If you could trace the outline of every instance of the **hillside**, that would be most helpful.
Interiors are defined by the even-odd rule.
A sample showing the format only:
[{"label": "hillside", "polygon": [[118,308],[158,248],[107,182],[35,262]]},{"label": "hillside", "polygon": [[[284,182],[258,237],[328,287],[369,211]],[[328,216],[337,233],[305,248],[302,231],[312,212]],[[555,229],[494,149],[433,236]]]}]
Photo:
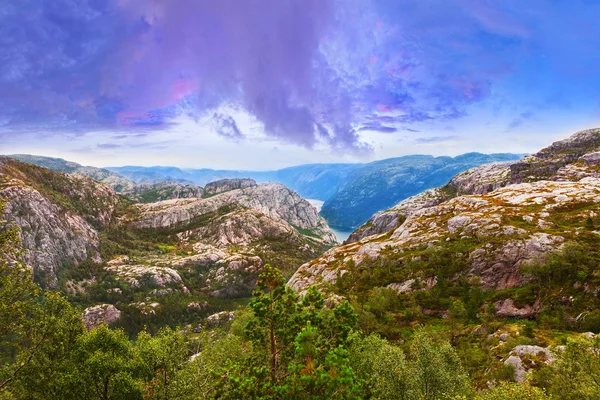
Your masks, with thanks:
[{"label": "hillside", "polygon": [[[8,200],[4,218],[18,227],[24,251],[21,259],[33,269],[35,281],[46,287],[60,290],[69,295],[71,301],[87,307],[100,303],[115,306],[121,313],[120,323],[133,333],[140,329],[140,318],[149,313],[153,316],[145,322],[158,324],[191,322],[210,311],[220,311],[232,306],[232,298],[247,297],[254,287],[257,275],[265,263],[276,263],[289,276],[303,263],[313,258],[336,243],[334,235],[312,205],[282,184],[243,185],[239,182],[219,182],[212,186],[219,189],[208,198],[174,199],[151,203],[136,203],[117,194],[111,187],[79,174],[58,173],[3,156],[0,160],[0,195]],[[189,309],[194,312],[183,312],[191,304],[199,304]]]},{"label": "hillside", "polygon": [[327,292],[346,296],[354,294],[363,297],[376,287],[390,288],[400,294],[403,305],[394,311],[405,316],[403,325],[420,316],[406,317],[407,304],[420,304],[422,313],[440,318],[447,314],[452,298],[468,302],[468,292],[475,286],[483,293],[478,301],[478,311],[490,305],[497,315],[526,318],[551,318],[559,307],[575,325],[584,323],[577,316],[594,310],[599,304],[592,288],[599,284],[597,271],[600,265],[600,237],[596,227],[600,222],[600,156],[600,129],[594,129],[578,133],[520,161],[481,166],[459,174],[442,188],[430,190],[401,202],[389,210],[377,214],[355,232],[345,245],[333,248],[317,259],[302,266],[288,283],[301,292],[314,283]]},{"label": "hillside", "polygon": [[[458,174],[447,185],[425,191],[373,216],[368,222],[355,231],[344,245],[332,248],[320,257],[301,266],[287,284],[301,294],[315,284],[332,303],[347,299],[358,312],[361,331],[377,333],[393,341],[406,342],[421,325],[432,331],[444,332],[479,390],[492,387],[503,381],[528,382],[514,389],[519,395],[531,385],[557,394],[573,393],[557,389],[563,384],[552,381],[563,366],[576,358],[564,348],[581,342],[582,356],[590,357],[584,363],[597,363],[597,354],[588,351],[597,347],[597,335],[600,331],[600,302],[597,289],[600,284],[600,129],[590,129],[575,134],[519,161],[483,165]],[[596,393],[583,398],[597,398]],[[595,376],[587,370],[585,377]],[[513,398],[506,393],[501,399]]]}]

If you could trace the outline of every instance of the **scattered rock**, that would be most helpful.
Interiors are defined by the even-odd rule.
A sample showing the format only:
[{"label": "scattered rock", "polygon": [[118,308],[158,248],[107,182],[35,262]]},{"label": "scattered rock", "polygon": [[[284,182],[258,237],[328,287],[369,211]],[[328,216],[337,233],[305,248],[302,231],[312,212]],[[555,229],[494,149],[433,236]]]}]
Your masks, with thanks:
[{"label": "scattered rock", "polygon": [[208,316],[206,320],[206,325],[210,328],[220,326],[226,323],[233,321],[234,317],[234,311],[223,311],[218,313]]},{"label": "scattered rock", "polygon": [[92,329],[98,326],[103,323],[110,324],[114,323],[120,320],[121,313],[115,306],[108,304],[101,304],[84,309],[83,320],[85,325],[88,330]]},{"label": "scattered rock", "polygon": [[148,300],[147,302],[141,302],[133,303],[130,305],[138,309],[139,309],[141,315],[155,315],[158,308],[160,307],[160,303],[156,302],[152,302]]},{"label": "scattered rock", "polygon": [[503,317],[530,318],[535,317],[539,311],[539,307],[540,305],[538,300],[532,305],[526,305],[522,307],[517,307],[512,299],[508,298],[503,300],[498,301],[495,303],[496,315]]},{"label": "scattered rock", "polygon": [[191,302],[193,303],[189,303],[186,308],[187,308],[188,311],[198,310],[199,311],[205,310],[207,308],[208,304],[207,302]]},{"label": "scattered rock", "polygon": [[524,382],[526,378],[526,371],[523,365],[521,358],[513,355],[511,355],[504,361],[504,365],[511,366],[514,368],[514,381],[520,383]]},{"label": "scattered rock", "polygon": [[[521,345],[516,347],[509,353],[509,357],[504,361],[504,365],[511,365],[514,369],[515,373],[514,378],[515,382],[521,383],[525,381],[526,377],[526,372],[528,368],[535,365],[525,366],[522,359],[527,355],[537,357],[542,362],[546,364],[550,364],[556,359],[555,355],[546,348],[530,345]],[[532,361],[530,362],[533,364],[536,362]]]},{"label": "scattered rock", "polygon": [[526,355],[534,355],[540,357],[541,360],[548,364],[552,363],[556,358],[552,352],[548,349],[540,346],[532,345],[520,345],[512,349],[511,353],[517,356],[522,357]]}]

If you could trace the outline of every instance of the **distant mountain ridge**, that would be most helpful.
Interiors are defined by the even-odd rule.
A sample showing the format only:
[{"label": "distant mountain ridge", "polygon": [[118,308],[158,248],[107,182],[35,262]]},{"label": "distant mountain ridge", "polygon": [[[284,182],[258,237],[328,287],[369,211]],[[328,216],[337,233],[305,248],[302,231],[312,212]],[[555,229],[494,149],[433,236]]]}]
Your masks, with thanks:
[{"label": "distant mountain ridge", "polygon": [[353,230],[369,219],[376,212],[387,209],[402,200],[428,189],[444,185],[455,175],[470,168],[493,162],[519,160],[523,155],[507,153],[495,154],[467,153],[456,157],[423,155],[412,155],[376,161],[364,164],[341,163],[300,165],[272,171],[218,170],[204,168],[196,169],[161,166],[150,167],[130,166],[101,168],[87,167],[60,159],[26,155],[16,155],[11,157],[61,172],[82,174],[107,184],[121,194],[135,201],[146,203],[176,198],[203,197],[203,185],[223,179],[254,179],[257,183],[277,182],[287,186],[305,198],[325,201],[321,213],[331,226],[341,230]]},{"label": "distant mountain ridge", "polygon": [[187,183],[171,180],[166,180],[152,181],[151,183],[143,182],[135,182],[115,172],[106,169],[89,166],[83,166],[77,163],[58,158],[24,154],[17,154],[8,156],[19,161],[43,167],[55,172],[59,172],[69,174],[77,174],[89,177],[97,181],[108,185],[118,193],[134,201],[146,203],[177,198],[182,198],[203,197],[203,188]]},{"label": "distant mountain ridge", "polygon": [[494,162],[513,161],[520,159],[522,155],[508,153],[492,154],[488,155],[474,152],[452,157],[445,156],[437,157],[426,155],[413,155],[377,161],[364,165],[351,173],[333,196],[325,201],[320,214],[327,220],[330,226],[342,229],[353,229],[367,221],[375,212],[386,209],[409,197],[428,189],[446,184],[456,174],[477,166]]},{"label": "distant mountain ridge", "polygon": [[106,168],[136,183],[155,183],[167,180],[191,183],[201,186],[211,182],[223,179],[248,178],[253,179],[260,183],[271,182],[279,182],[291,188],[303,197],[316,199],[325,201],[333,195],[351,172],[363,166],[365,164],[334,163],[330,164],[310,164],[290,167],[278,170],[270,171],[224,170],[217,170],[205,168],[199,169],[182,169],[175,167],[166,167],[160,166],[150,167],[128,166]]},{"label": "distant mountain ridge", "polygon": [[488,155],[474,152],[452,157],[445,156],[435,157],[428,155],[412,155],[375,161],[364,164],[339,163],[335,164],[312,164],[296,166],[273,171],[259,171],[196,169],[182,169],[174,167],[149,167],[127,166],[106,168],[138,183],[155,182],[161,180],[178,180],[202,185],[215,180],[227,178],[250,178],[260,182],[279,182],[292,189],[305,198],[325,201],[321,214],[331,226],[343,230],[352,230],[368,220],[375,212],[389,208],[400,201],[427,189],[443,185],[458,173],[483,164],[502,161],[513,161],[523,158],[523,154],[504,153]]}]

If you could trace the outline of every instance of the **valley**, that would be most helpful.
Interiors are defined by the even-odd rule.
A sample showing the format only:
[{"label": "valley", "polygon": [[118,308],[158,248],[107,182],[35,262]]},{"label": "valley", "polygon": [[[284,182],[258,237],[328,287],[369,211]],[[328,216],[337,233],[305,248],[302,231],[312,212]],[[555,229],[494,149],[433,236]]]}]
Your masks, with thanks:
[{"label": "valley", "polygon": [[[480,391],[490,382],[514,382],[554,391],[542,374],[556,373],[552,361],[570,340],[593,340],[600,331],[597,293],[600,259],[600,169],[600,129],[580,132],[520,160],[486,163],[457,174],[437,188],[430,188],[376,213],[353,233],[330,228],[319,212],[328,202],[304,198],[281,183],[259,183],[249,178],[222,179],[199,186],[181,182],[137,183],[99,169],[40,157],[28,159],[63,173],[7,157],[0,158],[0,195],[4,199],[4,226],[16,228],[22,248],[3,262],[22,263],[32,272],[33,282],[48,293],[60,293],[80,315],[90,333],[108,324],[133,340],[146,332],[157,336],[166,329],[183,329],[185,340],[204,340],[218,346],[251,328],[239,325],[262,315],[261,301],[274,301],[255,288],[274,278],[269,290],[281,290],[282,308],[298,302],[298,313],[313,322],[335,318],[328,323],[352,327],[379,346],[397,345],[416,357],[410,346],[439,344],[464,370],[462,387]],[[367,343],[345,336],[344,341],[354,353]],[[293,311],[286,311],[277,318],[293,318]]]},{"label": "valley", "polygon": [[600,75],[598,71],[600,1],[411,0],[0,0],[0,400],[600,400]]}]

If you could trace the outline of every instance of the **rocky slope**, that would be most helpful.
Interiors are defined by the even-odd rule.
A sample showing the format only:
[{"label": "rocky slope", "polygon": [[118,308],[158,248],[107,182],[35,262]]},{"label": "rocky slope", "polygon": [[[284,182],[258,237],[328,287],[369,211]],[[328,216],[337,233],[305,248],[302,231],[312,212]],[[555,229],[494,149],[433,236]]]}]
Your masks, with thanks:
[{"label": "rocky slope", "polygon": [[[139,213],[131,224],[138,229],[158,228],[177,229],[194,224],[205,216],[217,213],[225,208],[234,205],[255,211],[269,217],[274,223],[283,222],[313,238],[322,241],[327,244],[335,244],[335,236],[313,206],[294,192],[280,184],[272,183],[231,190],[202,199],[176,199],[137,206]],[[231,231],[231,235],[239,234]]]},{"label": "rocky slope", "polygon": [[204,189],[206,196],[212,196],[221,193],[233,190],[239,189],[243,189],[251,187],[256,186],[256,181],[252,179],[222,179],[207,184]]},{"label": "rocky slope", "polygon": [[27,164],[8,158],[0,157],[0,195],[9,199],[5,213],[5,219],[18,225],[21,229],[21,240],[25,250],[24,261],[33,268],[35,274],[50,287],[57,287],[59,269],[66,265],[79,263],[90,258],[97,262],[101,261],[99,250],[100,244],[97,229],[112,223],[116,210],[123,200],[109,187],[84,176],[53,173],[46,169]]},{"label": "rocky slope", "polygon": [[429,189],[400,202],[390,209],[378,212],[351,234],[346,243],[352,243],[375,234],[387,232],[397,227],[406,217],[423,208],[434,206],[459,195],[478,194],[483,194],[506,185],[510,182],[510,168],[513,162],[485,164],[458,174],[451,179],[448,184],[438,188]]},{"label": "rocky slope", "polygon": [[[274,263],[290,276],[299,266],[335,244],[335,237],[315,208],[291,190],[280,184],[257,185],[252,181],[219,182],[213,185],[213,194],[207,197],[180,198],[152,203],[135,203],[119,195],[109,186],[77,173],[56,173],[44,168],[3,157],[0,161],[0,195],[9,199],[3,218],[20,227],[24,251],[23,260],[33,269],[36,281],[46,286],[62,290],[74,301],[89,307],[101,304],[92,315],[101,314],[110,309],[120,316],[118,322],[134,329],[139,318],[173,318],[182,323],[200,314],[222,310],[227,298],[248,296],[254,287],[257,276],[265,263]],[[189,304],[203,305],[188,309]]]},{"label": "rocky slope", "polygon": [[374,234],[387,232],[396,227],[391,221],[397,221],[408,215],[414,210],[439,204],[455,196],[474,194],[484,194],[512,183],[531,182],[544,179],[549,180],[564,181],[579,180],[585,177],[600,177],[600,155],[597,151],[600,147],[600,141],[597,128],[579,132],[564,140],[557,142],[533,155],[527,156],[520,161],[485,164],[455,175],[444,187],[428,190],[402,201],[390,209],[376,213],[364,224],[353,233],[346,242],[351,243]]},{"label": "rocky slope", "polygon": [[[345,245],[331,249],[321,257],[301,266],[288,283],[300,292],[315,283],[325,290],[336,292],[343,288],[345,292],[377,286],[386,286],[405,294],[418,290],[434,291],[440,281],[451,282],[477,279],[483,290],[500,292],[529,284],[530,278],[522,270],[527,265],[542,263],[548,254],[566,246],[579,245],[592,253],[600,248],[600,237],[594,227],[600,213],[600,159],[597,152],[600,148],[600,129],[593,129],[578,133],[518,162],[488,165],[472,169],[456,176],[445,187],[430,190],[401,202],[390,210],[377,214],[354,234]],[[495,302],[498,315],[532,317],[542,307],[532,298],[528,304],[516,304],[509,295]]]}]

